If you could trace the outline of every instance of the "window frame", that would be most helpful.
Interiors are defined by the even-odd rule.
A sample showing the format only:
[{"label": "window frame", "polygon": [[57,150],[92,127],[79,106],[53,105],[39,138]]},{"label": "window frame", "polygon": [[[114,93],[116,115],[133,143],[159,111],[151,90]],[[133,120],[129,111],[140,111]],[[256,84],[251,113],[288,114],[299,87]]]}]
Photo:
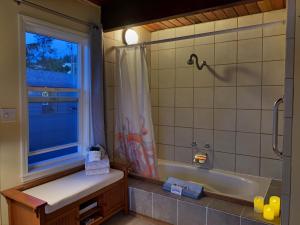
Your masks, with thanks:
[{"label": "window frame", "polygon": [[[91,141],[90,115],[90,53],[89,35],[87,34],[37,19],[23,15],[19,15],[19,28],[20,32],[19,37],[19,49],[20,75],[20,113],[21,129],[20,133],[21,137],[21,178],[23,182],[38,178],[84,164],[84,156]],[[25,36],[26,32],[30,32],[53,37],[59,39],[77,43],[78,45],[78,58],[79,62],[78,73],[79,86],[77,90],[79,92],[78,105],[79,105],[78,116],[79,121],[78,126],[78,152],[37,163],[30,167],[28,166],[29,146],[29,139],[28,96],[28,89],[26,75],[26,43]],[[65,88],[57,88],[57,90],[62,90]],[[53,151],[57,148],[56,147],[52,147]],[[42,89],[37,87],[36,89]]]}]

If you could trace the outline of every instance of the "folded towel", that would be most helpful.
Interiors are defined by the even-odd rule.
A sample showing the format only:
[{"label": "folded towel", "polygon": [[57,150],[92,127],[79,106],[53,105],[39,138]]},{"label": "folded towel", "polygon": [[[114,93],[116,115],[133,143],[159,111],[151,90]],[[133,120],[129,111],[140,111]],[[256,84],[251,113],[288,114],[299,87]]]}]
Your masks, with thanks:
[{"label": "folded towel", "polygon": [[97,161],[89,162],[89,160],[86,160],[85,163],[85,169],[88,170],[108,168],[110,167],[110,164],[108,156],[106,155],[104,158],[104,159]]},{"label": "folded towel", "polygon": [[92,175],[99,175],[108,174],[110,172],[110,168],[105,168],[101,169],[97,169],[89,170],[85,170],[87,176]]},{"label": "folded towel", "polygon": [[178,179],[173,177],[169,177],[165,183],[163,185],[163,189],[166,191],[175,193],[188,197],[195,199],[199,199],[202,195],[203,191],[203,187],[201,185],[191,182]]}]

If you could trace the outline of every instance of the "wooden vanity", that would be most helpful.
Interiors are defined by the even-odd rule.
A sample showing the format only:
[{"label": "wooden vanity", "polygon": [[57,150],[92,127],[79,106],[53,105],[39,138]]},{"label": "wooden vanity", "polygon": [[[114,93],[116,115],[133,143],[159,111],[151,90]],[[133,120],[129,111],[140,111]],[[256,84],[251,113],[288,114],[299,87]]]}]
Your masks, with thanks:
[{"label": "wooden vanity", "polygon": [[[83,195],[82,192],[77,195],[73,196],[76,200],[52,212],[47,212],[49,206],[48,202],[41,199],[25,193],[27,191],[35,188],[42,189],[42,187],[52,182],[59,182],[59,180],[69,178],[75,174],[83,172],[84,166],[77,167],[73,169],[55,174],[47,177],[6,190],[0,193],[7,199],[9,214],[9,224],[14,225],[96,225],[101,224],[105,221],[118,212],[123,210],[127,215],[128,211],[128,167],[123,165],[112,164],[113,169],[123,172],[124,176],[118,180],[87,195],[78,199],[78,196]],[[64,187],[68,190],[72,189],[72,184],[68,187]]]}]

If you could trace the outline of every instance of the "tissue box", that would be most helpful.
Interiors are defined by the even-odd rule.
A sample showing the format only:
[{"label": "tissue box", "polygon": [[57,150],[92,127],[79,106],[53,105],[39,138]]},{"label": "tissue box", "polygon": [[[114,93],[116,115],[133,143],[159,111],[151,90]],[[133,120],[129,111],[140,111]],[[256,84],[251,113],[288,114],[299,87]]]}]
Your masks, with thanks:
[{"label": "tissue box", "polygon": [[90,175],[99,175],[108,174],[110,172],[110,168],[102,168],[104,169],[99,169],[85,170],[87,176]]}]

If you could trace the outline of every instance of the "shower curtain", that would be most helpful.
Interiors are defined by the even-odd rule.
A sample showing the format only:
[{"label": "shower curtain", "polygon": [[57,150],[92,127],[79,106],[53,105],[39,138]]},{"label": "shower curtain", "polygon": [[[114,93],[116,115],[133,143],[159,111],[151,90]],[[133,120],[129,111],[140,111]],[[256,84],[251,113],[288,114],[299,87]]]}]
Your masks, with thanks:
[{"label": "shower curtain", "polygon": [[115,132],[115,148],[114,155],[116,161],[126,162],[130,163],[134,173],[147,177],[155,178],[157,175],[155,163],[156,165],[156,150],[151,113],[151,107],[148,80],[148,73],[146,60],[145,47],[134,47],[132,48],[117,49],[117,64],[116,79],[117,85],[116,89]]}]

